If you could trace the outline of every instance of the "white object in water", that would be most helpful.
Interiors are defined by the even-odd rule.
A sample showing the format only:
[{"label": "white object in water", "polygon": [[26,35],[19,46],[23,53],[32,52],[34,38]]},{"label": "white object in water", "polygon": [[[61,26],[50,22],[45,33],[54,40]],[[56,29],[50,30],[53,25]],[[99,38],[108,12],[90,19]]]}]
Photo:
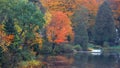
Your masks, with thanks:
[{"label": "white object in water", "polygon": [[94,55],[101,55],[102,54],[102,50],[100,49],[93,49],[95,50],[91,50],[91,54]]},{"label": "white object in water", "polygon": [[96,53],[100,53],[101,51],[101,49],[94,49],[92,50],[91,51],[91,52]]}]

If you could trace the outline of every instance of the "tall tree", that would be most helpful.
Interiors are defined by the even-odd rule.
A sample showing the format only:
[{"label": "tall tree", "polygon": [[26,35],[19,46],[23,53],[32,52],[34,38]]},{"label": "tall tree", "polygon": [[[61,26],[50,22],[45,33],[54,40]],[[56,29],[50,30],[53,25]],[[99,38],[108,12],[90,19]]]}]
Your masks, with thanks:
[{"label": "tall tree", "polygon": [[29,45],[33,42],[29,42],[32,40],[30,39],[34,39],[35,35],[34,37],[35,34],[33,33],[35,33],[34,30],[37,26],[38,27],[36,31],[38,33],[40,29],[40,27],[41,29],[43,25],[45,21],[44,22],[43,15],[38,7],[39,6],[34,5],[32,2],[26,1],[22,0],[24,1],[19,1],[19,5],[18,3],[15,8],[15,12],[18,12],[14,14],[16,15],[15,18],[18,22],[19,23],[15,23],[21,28],[21,31],[18,33],[21,38],[23,39],[25,44],[23,45]]},{"label": "tall tree", "polygon": [[83,50],[87,50],[88,38],[87,30],[86,25],[86,24],[88,21],[87,22],[88,18],[88,10],[84,7],[80,7],[79,5],[78,10],[76,10],[76,11],[73,15],[72,21],[73,23],[75,35],[74,41],[76,45],[77,44],[81,45]]},{"label": "tall tree", "polygon": [[[36,36],[34,36],[35,34],[34,33],[36,32],[39,33],[40,27],[41,29],[44,23],[45,22],[43,18],[43,14],[41,13],[40,8],[33,3],[28,1],[29,0],[0,0],[0,6],[1,10],[0,11],[0,15],[3,15],[4,16],[4,20],[3,23],[5,23],[4,26],[4,30],[5,30],[7,34],[13,34],[14,31],[15,33],[15,29],[17,30],[16,33],[22,40],[22,44],[24,41],[24,44],[24,45],[28,45],[31,43],[32,43],[31,40],[32,38],[32,40],[36,38],[33,38]],[[28,44],[25,44],[26,43],[28,43],[29,40],[29,43],[29,44]],[[19,31],[16,29],[19,28]],[[37,27],[39,28],[36,29],[36,26]],[[15,28],[14,26],[15,24]],[[37,30],[35,31],[35,29]],[[9,39],[9,36],[8,37]]]},{"label": "tall tree", "polygon": [[47,25],[46,29],[47,35],[49,42],[51,42],[55,44],[56,44],[67,42],[71,40],[68,40],[68,37],[72,37],[73,35],[72,27],[71,26],[71,22],[67,16],[62,12],[55,12],[55,13],[51,15],[53,15],[51,20],[49,24]]},{"label": "tall tree", "polygon": [[95,42],[100,45],[103,45],[104,41],[106,41],[110,43],[114,42],[116,38],[116,31],[114,23],[114,20],[112,15],[112,11],[110,7],[108,2],[105,1],[99,8],[99,10],[97,14],[95,26]]}]

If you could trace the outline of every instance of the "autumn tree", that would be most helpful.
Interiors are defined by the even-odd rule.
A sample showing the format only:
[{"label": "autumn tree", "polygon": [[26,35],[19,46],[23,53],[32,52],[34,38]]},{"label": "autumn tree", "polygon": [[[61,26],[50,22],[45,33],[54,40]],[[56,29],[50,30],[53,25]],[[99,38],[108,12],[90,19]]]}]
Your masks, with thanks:
[{"label": "autumn tree", "polygon": [[51,12],[54,11],[60,11],[64,13],[69,16],[71,16],[72,15],[75,8],[76,7],[75,0],[40,0],[42,3],[44,7],[47,7],[45,8]]},{"label": "autumn tree", "polygon": [[115,19],[116,18],[120,16],[120,7],[119,9],[120,5],[120,1],[118,0],[108,0],[109,3],[110,1],[110,7],[111,7],[114,14]]},{"label": "autumn tree", "polygon": [[81,45],[83,50],[87,50],[88,38],[87,29],[87,25],[85,25],[89,22],[87,21],[88,19],[88,10],[84,7],[78,7],[78,8],[74,14],[73,13],[72,20],[74,28],[75,35],[74,42],[76,44],[77,44]]},{"label": "autumn tree", "polygon": [[[0,15],[3,16],[4,20],[3,18],[4,21],[2,22],[6,24],[3,24],[7,26],[4,26],[5,31],[11,33],[9,32],[14,32],[16,28],[17,32],[16,34],[18,34],[21,39],[24,39],[22,40],[26,43],[28,40],[28,38],[30,42],[30,38],[33,39],[34,39],[34,34],[35,36],[34,32],[33,32],[37,25],[38,27],[39,28],[35,31],[39,31],[40,27],[41,29],[44,23],[43,15],[40,10],[40,8],[33,3],[28,1],[29,0],[1,0],[0,3],[1,3],[0,6],[1,10]],[[19,29],[19,30],[17,29],[18,27]],[[15,24],[15,28],[14,26]]]},{"label": "autumn tree", "polygon": [[69,16],[73,15],[73,14],[75,11],[78,5],[80,5],[86,7],[90,12],[92,14],[96,15],[98,8],[98,7],[101,3],[101,1],[99,2],[96,1],[98,0],[39,0],[42,2],[43,6],[47,8],[47,10],[52,11],[61,11],[65,13]]},{"label": "autumn tree", "polygon": [[120,1],[118,0],[108,0],[111,4],[110,5],[112,9],[114,16],[116,26],[118,30],[118,34],[120,38],[120,7],[119,9],[120,5]]},{"label": "autumn tree", "polygon": [[[16,17],[14,18],[19,22],[15,23],[19,26],[17,27],[20,27],[20,31],[18,33],[19,37],[24,40],[24,45],[31,45],[32,44],[34,40],[33,40],[35,36],[35,34],[34,33],[36,32],[39,33],[39,31],[42,27],[45,21],[44,22],[43,15],[38,7],[39,6],[34,5],[32,2],[26,1],[20,1],[19,4],[17,4],[15,8],[16,10],[15,9],[16,14],[15,12]],[[35,32],[34,31],[34,30],[37,26],[38,27]]]},{"label": "autumn tree", "polygon": [[[53,48],[55,44],[58,44],[68,42],[72,40],[73,33],[70,20],[69,19],[63,12],[54,12],[56,13],[52,14],[52,18],[50,22],[47,26],[46,29],[47,37],[49,41],[49,42],[53,43]],[[69,41],[68,38],[68,37],[70,37]]]},{"label": "autumn tree", "polygon": [[[40,30],[44,24],[45,22],[43,18],[43,14],[41,13],[40,8],[33,3],[34,2],[30,2],[27,0],[0,0],[0,14],[3,18],[2,22],[0,22],[4,27],[3,28],[5,33],[8,34],[14,34],[14,38],[13,35],[9,35],[4,37],[2,37],[3,42],[7,40],[9,43],[9,39],[13,38],[13,39],[9,45],[10,46],[6,46],[6,44],[4,44],[2,45],[7,47],[6,51],[3,51],[1,65],[2,63],[2,68],[15,68],[19,61],[20,62],[22,60],[31,60],[32,55],[31,52],[30,48],[26,46],[28,46],[33,45],[36,40],[35,32],[39,34]],[[38,39],[37,43],[41,42]],[[1,41],[1,37],[0,39]],[[1,43],[0,45],[1,47]]]},{"label": "autumn tree", "polygon": [[[0,8],[2,9],[0,10],[0,17],[2,19],[0,23],[3,27],[0,29],[2,32],[3,34],[1,38],[2,38],[1,46],[3,47],[4,50],[6,50],[6,46],[8,46],[12,41],[14,37],[13,35],[15,34],[16,31],[14,26],[13,15],[15,14],[13,13],[13,8],[15,6],[15,3],[13,3],[13,2],[17,2],[13,0],[13,2],[11,0],[2,0],[0,1]],[[8,4],[8,3],[11,3],[11,4]],[[3,36],[3,35],[5,35]],[[12,4],[12,5],[11,5]]]},{"label": "autumn tree", "polygon": [[102,44],[106,41],[110,43],[110,44],[114,42],[115,42],[116,36],[116,31],[114,23],[114,21],[111,8],[110,8],[109,4],[105,1],[99,8],[99,10],[97,14],[95,26],[94,25],[95,29],[95,42],[100,45],[104,45]]}]

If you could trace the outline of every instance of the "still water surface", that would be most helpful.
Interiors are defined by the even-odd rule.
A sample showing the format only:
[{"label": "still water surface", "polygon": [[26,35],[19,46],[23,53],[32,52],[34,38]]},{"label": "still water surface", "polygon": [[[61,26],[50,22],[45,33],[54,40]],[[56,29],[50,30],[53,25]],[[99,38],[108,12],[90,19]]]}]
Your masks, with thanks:
[{"label": "still water surface", "polygon": [[47,57],[48,67],[46,68],[120,68],[120,55],[116,53],[109,53],[98,55],[100,54],[96,55],[87,53],[78,53],[74,54],[70,54],[55,56]]}]

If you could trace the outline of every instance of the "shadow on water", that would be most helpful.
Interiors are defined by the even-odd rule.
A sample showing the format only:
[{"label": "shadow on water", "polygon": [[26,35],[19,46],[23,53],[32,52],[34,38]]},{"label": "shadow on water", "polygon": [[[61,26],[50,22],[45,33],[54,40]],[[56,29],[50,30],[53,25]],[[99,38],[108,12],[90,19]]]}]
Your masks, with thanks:
[{"label": "shadow on water", "polygon": [[88,54],[80,53],[79,53],[75,55],[74,56],[75,63],[74,61],[73,65],[74,67],[72,68],[120,68],[120,55],[116,54],[110,54],[110,53],[106,55],[106,54],[97,55],[93,55],[92,53],[92,55],[87,53]]},{"label": "shadow on water", "polygon": [[47,59],[48,67],[46,68],[120,68],[120,55],[118,54],[112,54],[114,53],[110,54],[111,53],[107,54],[95,55],[88,53],[77,53],[75,54],[68,54],[56,56],[48,56]]}]

